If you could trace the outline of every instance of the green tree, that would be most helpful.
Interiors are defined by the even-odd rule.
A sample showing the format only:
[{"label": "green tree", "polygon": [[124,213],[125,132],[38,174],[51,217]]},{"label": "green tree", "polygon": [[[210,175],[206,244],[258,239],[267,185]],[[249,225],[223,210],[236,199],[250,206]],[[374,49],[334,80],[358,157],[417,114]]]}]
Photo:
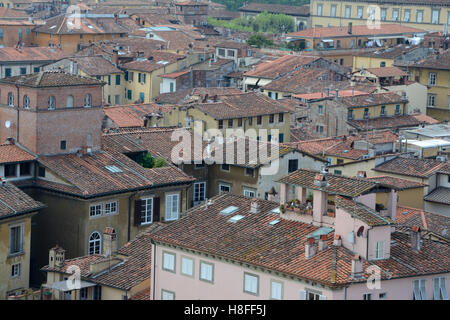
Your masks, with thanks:
[{"label": "green tree", "polygon": [[154,165],[155,159],[148,153],[147,153],[143,156],[142,160],[143,161],[139,164],[145,168],[152,168]]},{"label": "green tree", "polygon": [[250,36],[247,42],[250,45],[257,46],[258,48],[265,47],[271,47],[274,45],[273,40],[267,38],[260,34],[255,34],[251,36]]},{"label": "green tree", "polygon": [[164,167],[166,164],[166,160],[164,158],[158,157],[160,158],[155,158],[154,165],[153,163],[153,168],[157,168]]}]

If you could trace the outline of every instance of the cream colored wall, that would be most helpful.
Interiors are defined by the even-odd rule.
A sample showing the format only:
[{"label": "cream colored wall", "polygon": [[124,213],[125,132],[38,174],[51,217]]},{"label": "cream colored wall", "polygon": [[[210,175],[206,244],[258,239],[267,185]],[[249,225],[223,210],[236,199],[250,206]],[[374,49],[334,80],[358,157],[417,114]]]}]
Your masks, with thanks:
[{"label": "cream colored wall", "polygon": [[365,69],[370,68],[378,68],[381,66],[381,62],[385,62],[385,66],[387,67],[391,67],[394,63],[394,59],[382,58],[367,57],[361,56],[354,56],[353,59],[353,72],[354,72],[364,67]]},{"label": "cream colored wall", "polygon": [[[381,107],[383,106],[379,105],[378,106],[362,107],[354,108],[350,108],[348,109],[353,109],[353,119],[356,120],[360,120],[364,119],[364,109],[367,108],[369,109],[369,118],[375,118],[380,117]],[[385,116],[391,116],[395,115],[395,109],[397,104],[386,104],[385,107]],[[400,115],[404,114],[405,105],[404,103],[400,103]]]}]

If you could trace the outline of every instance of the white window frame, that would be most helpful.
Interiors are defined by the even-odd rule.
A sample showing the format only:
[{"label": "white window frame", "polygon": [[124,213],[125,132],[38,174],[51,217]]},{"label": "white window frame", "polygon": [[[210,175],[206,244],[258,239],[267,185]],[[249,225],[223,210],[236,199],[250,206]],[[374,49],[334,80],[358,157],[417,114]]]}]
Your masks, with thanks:
[{"label": "white window frame", "polygon": [[330,8],[330,16],[332,17],[336,17],[337,11],[337,6],[336,4],[332,4]]},{"label": "white window frame", "polygon": [[427,101],[427,106],[430,107],[435,107],[436,105],[436,95],[434,94],[428,94]]},{"label": "white window frame", "polygon": [[49,96],[48,99],[48,110],[54,110],[55,108],[56,102],[56,98],[53,96]]},{"label": "white window frame", "polygon": [[364,7],[360,6],[358,6],[357,9],[357,17],[358,19],[362,19],[364,14],[363,15],[364,9]]},{"label": "white window frame", "polygon": [[398,21],[399,19],[399,9],[397,8],[393,8],[392,15],[392,21]]},{"label": "white window frame", "polygon": [[[154,202],[154,197],[146,197],[140,199],[141,203],[141,225],[145,225],[153,223]],[[149,214],[148,209],[150,205],[151,211]]]},{"label": "white window frame", "polygon": [[[276,280],[271,280],[271,290],[270,299],[273,300],[283,300],[283,292],[284,287],[283,282]],[[280,291],[280,296],[278,297],[274,297],[274,284],[279,285]]]},{"label": "white window frame", "polygon": [[[180,270],[180,274],[190,277],[194,277],[195,271],[195,266],[194,259],[185,256],[181,256]],[[191,269],[191,273],[186,272],[185,265],[185,263],[190,263]]]},{"label": "white window frame", "polygon": [[[433,9],[431,13],[431,24],[439,24],[439,23],[440,10],[434,9]],[[434,13],[437,12],[437,20],[433,19],[435,18]]]},{"label": "white window frame", "polygon": [[373,300],[373,294],[371,293],[364,293],[363,296],[363,300]]},{"label": "white window frame", "polygon": [[437,78],[437,73],[435,72],[429,72],[428,83],[429,86],[436,86]]},{"label": "white window frame", "polygon": [[403,21],[406,22],[410,22],[411,20],[411,11],[410,9],[406,9],[404,10],[404,14]]},{"label": "white window frame", "polygon": [[[416,17],[416,22],[419,23],[423,23],[423,17],[424,11],[422,10],[417,10]],[[420,16],[420,20],[419,18]]]},{"label": "white window frame", "polygon": [[[256,197],[256,190],[244,187],[243,190],[243,195],[247,197],[253,198]],[[253,193],[253,195],[250,195],[250,193]]]},{"label": "white window frame", "polygon": [[[161,291],[161,300],[175,300],[175,292],[170,291],[163,289]],[[171,295],[171,299],[166,299],[167,295]]]},{"label": "white window frame", "polygon": [[8,106],[13,107],[14,107],[14,94],[11,92],[9,92],[8,95]]},{"label": "white window frame", "polygon": [[[231,185],[229,184],[223,183],[219,183],[219,194],[221,194],[223,192],[231,192]],[[229,191],[224,191],[220,190],[223,188],[221,187],[225,187],[229,189]]]},{"label": "white window frame", "polygon": [[413,299],[416,300],[427,300],[426,289],[426,280],[424,279],[415,279],[417,280],[413,280]]},{"label": "white window frame", "polygon": [[[90,219],[100,217],[103,215],[103,208],[102,203],[92,203],[94,204],[90,204],[89,209],[89,217]],[[94,209],[96,213],[95,215],[91,215],[92,209],[94,207],[96,208]],[[100,211],[100,213],[98,215],[97,212],[98,208]]]},{"label": "white window frame", "polygon": [[[93,231],[89,236],[88,243],[88,255],[101,254],[102,252],[102,235],[101,233],[97,231]],[[91,242],[96,242],[98,241],[99,243],[98,248],[98,252],[95,252],[95,250],[96,246],[94,243],[94,251],[92,254],[91,251]],[[99,238],[94,240],[91,240],[91,238],[94,234],[98,234],[99,236]]]},{"label": "white window frame", "polygon": [[[104,205],[104,211],[106,215],[113,215],[118,213],[118,201],[112,201],[108,202],[105,202]],[[115,210],[113,211],[112,212],[111,207],[115,207]],[[109,210],[108,208],[109,205]]]},{"label": "white window frame", "polygon": [[12,267],[11,274],[11,278],[19,278],[21,273],[21,263],[14,263],[16,264],[12,264],[11,269]]},{"label": "white window frame", "polygon": [[[162,254],[162,270],[174,273],[176,273],[176,255],[177,254],[166,251],[163,251]],[[173,258],[173,261],[168,260],[170,256],[171,257]],[[172,265],[172,266],[170,265],[171,263]]]},{"label": "white window frame", "polygon": [[[246,272],[244,272],[243,285],[243,289],[244,293],[250,294],[252,295],[259,296],[259,277],[258,275]],[[251,287],[248,286],[249,282],[246,280],[252,280],[253,282],[253,278],[256,281],[256,286],[255,284],[255,283],[250,283],[250,285]],[[252,290],[255,289],[255,285],[256,287],[256,290]]]},{"label": "white window frame", "polygon": [[84,106],[87,107],[91,107],[92,105],[92,95],[88,93],[88,94],[85,95],[84,100]]},{"label": "white window frame", "polygon": [[30,99],[28,95],[24,95],[24,109],[30,109]]},{"label": "white window frame", "polygon": [[385,241],[376,241],[374,244],[374,260],[380,260],[384,259],[385,255]]},{"label": "white window frame", "polygon": [[433,279],[433,299],[436,300],[449,300],[449,299],[446,287],[446,277],[438,277]]},{"label": "white window frame", "polygon": [[[174,221],[179,219],[180,211],[180,201],[181,197],[179,192],[175,193],[166,193],[165,196],[165,221]],[[177,209],[175,213],[173,210],[173,202],[172,198],[176,196],[177,198]],[[169,213],[169,208],[170,208],[170,212]],[[170,204],[170,206],[169,207],[169,202]],[[169,201],[170,198],[170,202]]]},{"label": "white window frame", "polygon": [[317,16],[323,16],[323,4],[318,4],[317,7]]},{"label": "white window frame", "polygon": [[[10,256],[19,255],[23,253],[24,249],[24,222],[16,224],[11,224],[9,227],[9,254]],[[11,244],[12,236],[12,232],[11,232],[13,228],[19,228],[20,235],[19,238],[19,250],[14,252],[12,252],[12,242]]]},{"label": "white window frame", "polygon": [[[204,261],[201,260],[199,266],[199,280],[204,281],[210,283],[214,283],[214,265],[215,264]],[[204,271],[203,266],[210,266],[211,268],[211,279],[206,278],[204,274]]]},{"label": "white window frame", "polygon": [[[195,182],[193,186],[193,201],[196,202],[201,202],[205,200],[206,198],[206,181],[202,181],[200,182]],[[203,192],[201,192],[202,187],[201,187],[203,184]],[[199,190],[195,190],[198,186]],[[198,194],[198,198],[197,196]]]},{"label": "white window frame", "polygon": [[348,4],[345,8],[345,18],[351,18],[351,11],[352,7],[349,5]]},{"label": "white window frame", "polygon": [[381,21],[386,21],[387,17],[387,8],[381,8],[380,13],[380,17]]}]

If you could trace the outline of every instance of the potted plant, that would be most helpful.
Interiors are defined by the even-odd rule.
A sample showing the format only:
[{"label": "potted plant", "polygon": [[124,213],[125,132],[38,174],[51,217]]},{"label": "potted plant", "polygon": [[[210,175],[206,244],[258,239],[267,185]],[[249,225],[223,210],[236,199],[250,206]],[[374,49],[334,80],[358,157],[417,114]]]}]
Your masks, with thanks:
[{"label": "potted plant", "polygon": [[281,213],[285,213],[286,211],[286,209],[284,205],[280,205],[280,211]]}]

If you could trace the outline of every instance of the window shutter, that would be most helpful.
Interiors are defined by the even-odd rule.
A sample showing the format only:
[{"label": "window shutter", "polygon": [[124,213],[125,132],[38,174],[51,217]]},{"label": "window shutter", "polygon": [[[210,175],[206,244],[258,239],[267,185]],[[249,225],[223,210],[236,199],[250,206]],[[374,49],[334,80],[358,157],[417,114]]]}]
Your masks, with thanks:
[{"label": "window shutter", "polygon": [[421,296],[422,300],[427,300],[426,289],[426,280],[422,279],[421,281],[420,279],[420,288]]},{"label": "window shutter", "polygon": [[306,300],[306,291],[304,290],[300,290],[300,300]]},{"label": "window shutter", "polygon": [[446,279],[445,277],[441,277],[440,280],[440,288],[442,296],[442,299],[445,300],[449,300],[446,287]]},{"label": "window shutter", "polygon": [[140,200],[135,200],[134,218],[134,225],[137,226],[141,225],[142,219],[141,215],[142,207],[142,201]]},{"label": "window shutter", "polygon": [[161,221],[160,220],[160,199],[159,197],[155,197],[154,199],[153,197],[153,222]]},{"label": "window shutter", "polygon": [[440,300],[440,279],[438,278],[434,278],[433,296],[434,300]]},{"label": "window shutter", "polygon": [[319,298],[319,300],[327,300],[327,297],[324,295],[320,295]]}]

